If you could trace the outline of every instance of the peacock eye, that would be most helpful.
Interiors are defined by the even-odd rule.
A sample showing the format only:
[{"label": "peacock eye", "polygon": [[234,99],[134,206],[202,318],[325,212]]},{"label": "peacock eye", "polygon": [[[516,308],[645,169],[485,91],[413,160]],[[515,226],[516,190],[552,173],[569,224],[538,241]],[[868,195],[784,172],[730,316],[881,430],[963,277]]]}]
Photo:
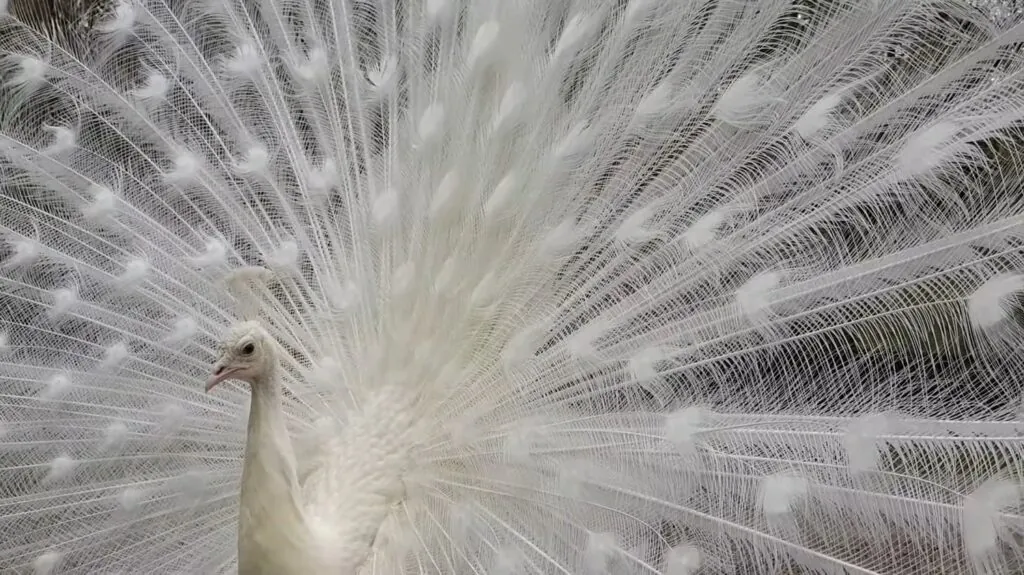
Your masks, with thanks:
[{"label": "peacock eye", "polygon": [[245,345],[241,350],[242,354],[246,355],[250,355],[254,352],[255,348],[254,344],[250,342]]}]

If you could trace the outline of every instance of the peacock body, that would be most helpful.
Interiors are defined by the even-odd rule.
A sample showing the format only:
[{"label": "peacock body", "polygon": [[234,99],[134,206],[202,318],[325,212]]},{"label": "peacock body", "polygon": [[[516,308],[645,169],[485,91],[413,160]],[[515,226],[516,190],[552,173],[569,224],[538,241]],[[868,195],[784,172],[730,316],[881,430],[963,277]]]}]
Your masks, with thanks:
[{"label": "peacock body", "polygon": [[1024,24],[1019,3],[952,0],[125,0],[64,6],[60,22],[0,11],[0,572],[33,573],[686,574],[1008,574],[1024,572],[1024,331]]}]

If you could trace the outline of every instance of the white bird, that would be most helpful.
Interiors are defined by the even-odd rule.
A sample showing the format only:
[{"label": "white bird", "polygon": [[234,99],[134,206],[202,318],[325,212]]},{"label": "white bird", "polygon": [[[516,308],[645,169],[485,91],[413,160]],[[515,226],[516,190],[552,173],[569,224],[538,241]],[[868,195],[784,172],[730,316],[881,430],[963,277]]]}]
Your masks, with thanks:
[{"label": "white bird", "polygon": [[1019,3],[990,0],[132,0],[56,3],[57,16],[0,1],[0,573],[536,574],[1012,574],[1024,572],[1024,314],[1024,26]]},{"label": "white bird", "polygon": [[238,553],[240,573],[354,573],[364,563],[381,524],[403,492],[402,475],[408,473],[415,421],[404,407],[413,405],[398,398],[408,390],[397,390],[396,403],[365,407],[357,418],[350,419],[339,441],[327,441],[319,454],[322,464],[313,463],[301,482],[282,407],[282,387],[278,377],[277,343],[257,322],[244,322],[232,328],[206,387],[207,392],[228,378],[249,383],[251,398],[241,485]]}]

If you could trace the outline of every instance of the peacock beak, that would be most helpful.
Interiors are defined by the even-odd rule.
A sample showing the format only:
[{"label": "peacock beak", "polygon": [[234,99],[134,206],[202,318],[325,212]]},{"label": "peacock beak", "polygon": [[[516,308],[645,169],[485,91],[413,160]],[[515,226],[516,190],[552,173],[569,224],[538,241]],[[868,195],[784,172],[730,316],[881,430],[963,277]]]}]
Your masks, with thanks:
[{"label": "peacock beak", "polygon": [[204,390],[208,393],[217,385],[226,380],[231,378],[232,375],[244,368],[238,367],[230,367],[226,365],[218,363],[214,368],[213,374],[208,379]]}]

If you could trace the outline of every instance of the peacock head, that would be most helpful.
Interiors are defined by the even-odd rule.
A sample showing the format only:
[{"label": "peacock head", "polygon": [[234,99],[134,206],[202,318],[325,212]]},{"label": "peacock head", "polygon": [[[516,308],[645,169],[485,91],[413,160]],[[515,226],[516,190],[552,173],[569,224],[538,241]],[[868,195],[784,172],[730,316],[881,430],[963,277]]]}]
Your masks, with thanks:
[{"label": "peacock head", "polygon": [[272,337],[258,322],[248,321],[233,326],[223,341],[211,375],[206,384],[207,393],[221,382],[231,379],[247,382],[252,385],[272,372],[275,366],[275,345]]}]

